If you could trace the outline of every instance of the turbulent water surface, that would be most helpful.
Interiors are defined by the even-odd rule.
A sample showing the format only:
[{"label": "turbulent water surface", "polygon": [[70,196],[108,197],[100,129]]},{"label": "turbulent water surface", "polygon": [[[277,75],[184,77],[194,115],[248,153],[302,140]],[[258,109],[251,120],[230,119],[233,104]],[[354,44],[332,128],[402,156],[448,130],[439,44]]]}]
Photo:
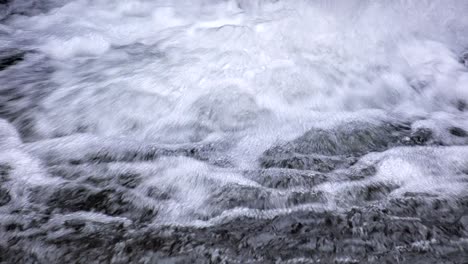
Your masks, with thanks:
[{"label": "turbulent water surface", "polygon": [[0,263],[414,263],[468,263],[468,1],[462,0],[236,0],[2,0],[0,6]]}]

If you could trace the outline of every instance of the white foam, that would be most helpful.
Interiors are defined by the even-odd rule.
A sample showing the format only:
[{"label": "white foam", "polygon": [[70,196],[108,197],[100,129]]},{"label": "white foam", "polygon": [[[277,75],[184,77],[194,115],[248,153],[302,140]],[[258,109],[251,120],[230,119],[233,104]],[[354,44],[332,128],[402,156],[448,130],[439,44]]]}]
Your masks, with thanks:
[{"label": "white foam", "polygon": [[[390,5],[365,2],[346,5],[331,2],[327,5],[286,1],[274,4],[266,2],[255,6],[243,3],[240,10],[231,2],[212,4],[199,2],[188,5],[169,4],[161,1],[118,3],[106,1],[75,1],[47,15],[35,17],[17,24],[36,32],[42,32],[47,36],[38,40],[43,43],[43,51],[60,60],[69,60],[69,65],[56,75],[61,88],[44,102],[45,111],[38,114],[47,136],[51,133],[71,133],[79,126],[93,127],[93,132],[105,135],[118,135],[134,128],[132,134],[151,137],[151,133],[163,140],[161,128],[171,124],[191,124],[200,122],[200,116],[192,115],[195,100],[236,90],[245,91],[255,103],[249,110],[254,114],[270,111],[276,115],[299,112],[302,118],[309,116],[312,111],[335,111],[377,108],[411,114],[444,109],[455,99],[468,99],[462,88],[468,77],[453,51],[459,48],[451,30],[441,27],[437,23],[442,22],[448,29],[452,25],[463,28],[465,24],[458,19],[458,13],[449,13],[442,17],[437,16],[435,8],[444,4],[437,2],[416,5],[402,1]],[[135,59],[131,56],[119,55],[122,51],[110,48],[137,43],[156,44],[153,50],[159,52],[151,58]],[[224,123],[232,123],[232,113],[212,104],[207,110]],[[99,57],[98,62],[83,64],[77,57]],[[405,18],[393,23],[395,19],[402,17],[397,10],[411,9]],[[81,77],[93,75],[94,83],[81,82]],[[197,20],[187,14],[188,9],[201,14]],[[226,125],[208,127],[212,132],[223,130]],[[237,109],[237,104],[221,102]],[[426,16],[432,16],[435,21],[427,21]],[[456,3],[462,11],[466,5]],[[384,25],[392,20],[392,28]],[[80,18],[73,16],[80,9]]]},{"label": "white foam", "polygon": [[[332,127],[338,123],[353,120],[384,120],[395,117],[405,119],[425,118],[412,126],[433,128],[435,138],[447,145],[467,144],[466,139],[450,136],[447,131],[452,125],[468,129],[467,114],[457,109],[456,102],[468,101],[468,72],[457,56],[468,46],[468,2],[435,0],[407,1],[336,0],[324,1],[287,0],[279,1],[226,1],[204,0],[191,1],[143,0],[116,1],[110,0],[75,0],[43,14],[31,17],[17,16],[8,19],[7,30],[17,45],[26,50],[38,50],[47,56],[54,71],[52,75],[53,91],[40,100],[31,116],[38,142],[22,145],[15,131],[0,122],[0,145],[14,149],[8,156],[2,152],[1,158],[21,165],[17,175],[32,183],[51,180],[41,174],[41,164],[34,157],[54,157],[55,161],[81,159],[90,153],[106,152],[121,157],[127,152],[147,150],[153,147],[209,142],[219,139],[238,143],[227,155],[235,169],[255,169],[259,155],[276,142],[291,140],[313,127]],[[371,181],[395,182],[402,186],[395,195],[411,189],[449,194],[461,193],[455,164],[460,164],[466,155],[464,147],[441,149],[428,148],[409,150],[401,148],[381,154],[370,154],[365,159],[378,160],[378,173]],[[143,170],[148,170],[145,185],[177,190],[175,197],[164,208],[168,220],[187,219],[197,213],[210,213],[204,204],[212,189],[229,184],[254,185],[235,172],[218,172],[206,163],[186,158],[167,158],[150,162]],[[339,183],[321,187],[332,194],[341,190]],[[153,167],[163,170],[159,175]]]}]

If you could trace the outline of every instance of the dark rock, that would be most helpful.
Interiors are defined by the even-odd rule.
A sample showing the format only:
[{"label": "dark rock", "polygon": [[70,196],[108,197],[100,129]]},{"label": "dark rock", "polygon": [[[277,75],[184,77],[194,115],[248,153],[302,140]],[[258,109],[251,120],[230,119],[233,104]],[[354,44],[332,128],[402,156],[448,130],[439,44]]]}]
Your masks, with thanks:
[{"label": "dark rock", "polygon": [[147,196],[152,198],[156,200],[169,200],[171,197],[170,190],[162,190],[156,187],[153,186],[149,188],[148,187]]},{"label": "dark rock", "polygon": [[433,139],[433,131],[427,128],[420,128],[410,134],[410,144],[413,145],[423,145],[429,142]]},{"label": "dark rock", "polygon": [[9,55],[2,55],[0,52],[0,71],[1,71],[9,67],[14,65],[23,60],[24,54],[25,53],[21,53],[17,52],[19,53],[13,53]]},{"label": "dark rock", "polygon": [[324,182],[328,181],[328,177],[324,174],[307,171],[287,169],[282,169],[272,168],[274,169],[253,170],[244,172],[244,175],[249,178],[268,188],[283,189],[287,189],[295,187],[312,188]]},{"label": "dark rock", "polygon": [[312,203],[323,202],[326,200],[321,192],[292,192],[289,196],[287,201],[287,205],[290,206],[296,206],[302,204],[307,204]]},{"label": "dark rock", "polygon": [[271,209],[275,207],[270,200],[271,193],[266,190],[263,190],[259,188],[243,186],[239,185],[228,185],[216,191],[209,199],[211,201],[210,203],[213,207],[218,209],[220,212],[238,207],[242,207],[256,209]]},{"label": "dark rock", "polygon": [[461,217],[459,221],[463,229],[466,233],[467,235],[468,233],[468,215],[465,215]]},{"label": "dark rock", "polygon": [[11,201],[11,197],[8,190],[4,188],[0,187],[0,206],[3,206],[7,204]]},{"label": "dark rock", "polygon": [[457,100],[456,103],[456,107],[458,110],[464,112],[467,106],[467,105],[466,101],[459,99],[461,100]]},{"label": "dark rock", "polygon": [[[265,151],[259,160],[260,164],[263,168],[278,168],[302,170],[309,170],[326,173],[342,169],[351,168],[358,160],[358,158],[370,152],[375,152],[384,151],[392,147],[405,145],[409,146],[435,144],[432,130],[425,128],[421,128],[411,132],[410,126],[404,123],[400,124],[393,124],[389,123],[377,124],[362,122],[351,122],[329,130],[319,129],[313,129],[293,141],[275,146]],[[372,175],[370,171],[366,174],[363,170],[361,174],[354,170],[354,175],[349,175],[350,178],[358,179]]]},{"label": "dark rock", "polygon": [[103,189],[96,189],[83,185],[67,184],[57,190],[48,198],[46,202],[50,209],[56,210],[59,212],[75,212],[79,211],[98,212],[112,216],[120,216],[139,221],[141,220],[148,221],[158,213],[151,208],[142,205],[136,206],[135,204],[140,200],[128,192],[115,188],[110,187]]},{"label": "dark rock", "polygon": [[449,130],[450,134],[451,134],[458,137],[467,137],[468,135],[468,134],[464,129],[457,127],[451,127]]},{"label": "dark rock", "polygon": [[403,136],[409,134],[410,130],[410,126],[391,124],[376,124],[361,122],[352,122],[347,124],[341,125],[336,128],[329,130],[313,129],[292,142],[292,148],[294,152],[304,154],[317,154],[333,156],[340,155],[345,155],[360,156],[373,151],[382,151],[393,145],[397,145]]},{"label": "dark rock", "polygon": [[[437,221],[429,221],[431,217],[420,219],[416,211],[395,210],[402,204],[410,205],[410,198],[385,205],[385,210],[375,206],[349,209],[340,213],[332,211],[298,211],[266,218],[240,216],[231,220],[207,227],[164,226],[142,227],[123,226],[111,223],[95,223],[90,220],[67,221],[64,225],[71,231],[58,236],[51,236],[46,233],[36,237],[23,240],[9,240],[9,246],[1,249],[2,260],[7,263],[14,261],[22,263],[35,257],[34,253],[26,249],[30,242],[41,249],[41,261],[49,263],[108,263],[137,263],[150,260],[154,263],[209,263],[230,262],[251,263],[276,263],[279,259],[285,262],[302,259],[303,263],[318,261],[325,263],[406,263],[410,261],[416,263],[462,263],[466,258],[467,245],[460,241],[468,235],[458,231],[459,225],[466,229],[463,216],[457,220],[460,224]],[[422,198],[419,207],[453,207],[455,215],[468,208],[455,208],[451,202],[427,203]],[[352,262],[339,262],[345,258]]]},{"label": "dark rock", "polygon": [[300,169],[311,169],[326,172],[331,171],[338,167],[351,165],[356,161],[345,159],[351,157],[359,157],[370,152],[379,151],[383,151],[391,147],[404,144],[404,139],[409,137],[411,130],[408,124],[392,124],[388,123],[378,124],[363,122],[351,122],[329,130],[321,129],[313,129],[307,132],[302,136],[292,141],[272,148],[266,151],[260,159],[262,166],[267,168],[272,167],[276,167]]},{"label": "dark rock", "polygon": [[402,196],[407,197],[423,197],[436,198],[437,196],[437,195],[421,192],[407,192]]},{"label": "dark rock", "polygon": [[357,193],[358,200],[359,199],[365,201],[373,201],[380,200],[386,198],[388,194],[399,187],[398,185],[381,183],[379,184],[372,184],[361,187],[363,188],[358,188]]},{"label": "dark rock", "polygon": [[136,188],[142,181],[141,177],[137,174],[133,173],[124,173],[126,174],[122,174],[117,177],[118,184],[131,189]]},{"label": "dark rock", "polygon": [[52,8],[61,6],[66,2],[64,1],[37,0],[0,0],[0,21],[8,19],[12,15],[17,15],[30,16],[37,15],[52,9]]},{"label": "dark rock", "polygon": [[460,57],[460,61],[459,59],[460,63],[461,63],[466,67],[468,67],[468,52],[464,52]]},{"label": "dark rock", "polygon": [[281,168],[303,170],[311,170],[321,172],[330,172],[336,169],[349,167],[355,160],[347,158],[333,157],[322,156],[312,155],[301,155],[293,154],[288,157],[262,157],[260,161],[263,168]]},{"label": "dark rock", "polygon": [[10,178],[10,173],[13,168],[8,164],[0,164],[0,186],[5,182],[9,180]]},{"label": "dark rock", "polygon": [[362,166],[358,164],[358,165],[353,166],[351,167],[343,173],[345,177],[345,180],[356,181],[365,179],[374,175],[377,173],[377,169],[373,166],[367,166],[369,165]]},{"label": "dark rock", "polygon": [[91,189],[85,186],[79,186],[70,184],[61,187],[56,190],[48,200],[48,205],[52,208],[57,208],[65,210],[71,212],[83,210],[84,211],[88,211],[92,210],[95,206],[96,198],[95,192]]},{"label": "dark rock", "polygon": [[[2,85],[0,85],[0,118],[4,118],[14,125],[19,132],[23,140],[26,141],[39,137],[35,129],[35,122],[33,113],[37,110],[40,100],[51,92],[55,86],[50,79],[50,76],[53,71],[48,59],[39,54],[28,54],[27,60],[24,53],[19,52],[15,55],[9,54],[2,67],[7,70],[0,71],[0,78],[2,81]],[[23,59],[21,67],[9,67],[18,62]]]},{"label": "dark rock", "polygon": [[135,148],[117,152],[113,149],[103,149],[86,153],[83,157],[71,159],[61,156],[61,153],[48,153],[49,156],[46,161],[50,166],[64,163],[64,159],[70,165],[79,166],[77,165],[91,164],[95,165],[116,162],[128,162],[149,161],[157,159],[161,157],[166,157],[183,156],[207,162],[214,165],[222,167],[230,167],[229,161],[224,160],[220,160],[216,154],[225,150],[231,146],[221,142],[216,143],[198,144],[192,144],[185,146],[174,148],[163,146],[143,146],[140,148]]}]

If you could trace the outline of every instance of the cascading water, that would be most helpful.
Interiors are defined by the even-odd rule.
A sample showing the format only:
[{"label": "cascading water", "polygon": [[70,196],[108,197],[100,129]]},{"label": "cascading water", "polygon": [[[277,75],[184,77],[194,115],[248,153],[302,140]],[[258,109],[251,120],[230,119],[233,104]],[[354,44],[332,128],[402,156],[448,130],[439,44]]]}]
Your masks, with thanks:
[{"label": "cascading water", "polygon": [[393,1],[359,0],[126,0],[0,0],[0,263],[371,263],[385,261],[389,263],[464,263],[468,257],[468,28],[468,0],[397,0]]}]

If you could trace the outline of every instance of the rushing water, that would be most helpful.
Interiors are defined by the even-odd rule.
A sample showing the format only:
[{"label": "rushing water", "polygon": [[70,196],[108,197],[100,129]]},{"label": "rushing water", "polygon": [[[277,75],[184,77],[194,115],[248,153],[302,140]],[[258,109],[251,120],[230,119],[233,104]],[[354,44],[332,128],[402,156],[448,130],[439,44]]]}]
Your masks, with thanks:
[{"label": "rushing water", "polygon": [[436,263],[461,263],[468,258],[468,107],[468,1],[462,0],[275,0],[35,0],[0,1],[0,192],[0,263],[185,263],[189,262],[262,263],[283,262],[300,263],[358,263],[374,261]]}]

